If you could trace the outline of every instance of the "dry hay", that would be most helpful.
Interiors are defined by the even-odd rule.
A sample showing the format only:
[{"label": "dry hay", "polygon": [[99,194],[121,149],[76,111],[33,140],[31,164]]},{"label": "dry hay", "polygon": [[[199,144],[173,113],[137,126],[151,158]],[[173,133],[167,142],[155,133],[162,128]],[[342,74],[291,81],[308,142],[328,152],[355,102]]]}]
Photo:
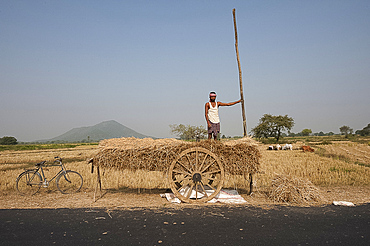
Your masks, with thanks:
[{"label": "dry hay", "polygon": [[150,138],[140,139],[132,138],[123,138],[102,140],[99,144],[99,151],[94,157],[94,166],[99,166],[105,168],[113,168],[121,170],[125,169],[136,170],[141,169],[151,171],[167,171],[173,160],[183,151],[192,147],[202,147],[209,150],[218,156],[224,165],[225,171],[234,175],[239,174],[254,173],[258,171],[259,167],[259,160],[261,156],[253,141],[245,138],[224,143],[219,141],[210,140],[197,142],[189,142],[173,139],[160,139],[154,140]]},{"label": "dry hay", "polygon": [[254,138],[248,137],[242,137],[244,138],[240,138],[235,140],[229,140],[223,141],[221,142],[228,146],[233,146],[239,144],[246,144],[251,146],[258,147],[258,142],[253,139]]},{"label": "dry hay", "polygon": [[272,189],[270,193],[270,199],[276,202],[281,202],[299,205],[311,205],[315,203],[318,203],[322,201],[319,191],[310,181],[301,179],[296,177],[289,177],[282,175],[276,175],[272,181]]}]

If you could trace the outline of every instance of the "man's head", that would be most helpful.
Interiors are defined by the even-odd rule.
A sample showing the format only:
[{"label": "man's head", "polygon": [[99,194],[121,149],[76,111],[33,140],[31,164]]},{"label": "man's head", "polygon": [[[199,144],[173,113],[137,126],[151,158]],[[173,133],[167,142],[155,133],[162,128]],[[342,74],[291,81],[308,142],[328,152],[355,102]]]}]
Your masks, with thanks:
[{"label": "man's head", "polygon": [[217,95],[216,94],[213,90],[212,93],[211,91],[209,95],[210,101],[215,101]]}]

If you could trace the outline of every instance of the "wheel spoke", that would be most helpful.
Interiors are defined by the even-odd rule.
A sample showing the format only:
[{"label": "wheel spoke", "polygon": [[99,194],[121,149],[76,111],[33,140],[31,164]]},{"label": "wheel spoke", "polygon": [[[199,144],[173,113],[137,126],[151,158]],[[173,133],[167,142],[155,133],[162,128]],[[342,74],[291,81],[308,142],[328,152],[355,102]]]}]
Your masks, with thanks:
[{"label": "wheel spoke", "polygon": [[181,174],[188,175],[188,176],[192,174],[191,173],[187,173],[187,172],[181,170],[173,169],[173,173],[174,172]]},{"label": "wheel spoke", "polygon": [[209,155],[208,153],[207,153],[200,166],[198,170],[197,168],[197,171],[200,171],[202,168],[206,160]]},{"label": "wheel spoke", "polygon": [[201,172],[202,173],[208,169],[209,167],[215,163],[215,160],[214,160],[204,168]]},{"label": "wheel spoke", "polygon": [[190,187],[187,191],[189,193],[185,196],[188,200],[192,192],[193,186],[194,188],[194,183],[192,183]]},{"label": "wheel spoke", "polygon": [[209,187],[215,191],[217,190],[210,185],[207,186]]},{"label": "wheel spoke", "polygon": [[214,174],[215,173],[219,173],[222,171],[220,170],[214,170],[216,171],[211,171],[203,173],[203,175]]},{"label": "wheel spoke", "polygon": [[208,197],[207,193],[202,182],[200,182],[200,185],[202,189],[203,190],[206,197]]},{"label": "wheel spoke", "polygon": [[189,168],[184,165],[179,159],[177,162],[178,163],[183,167],[190,173],[193,171],[189,170]]},{"label": "wheel spoke", "polygon": [[214,181],[215,180],[217,180],[217,178],[213,177],[209,177],[206,179]]},{"label": "wheel spoke", "polygon": [[194,170],[190,167],[192,167],[192,163],[188,155],[186,155],[186,157],[189,163],[190,169],[189,171],[191,172]]},{"label": "wheel spoke", "polygon": [[185,187],[188,186],[189,183],[191,183],[191,179],[184,179],[181,181],[175,180],[175,184],[176,182],[180,188],[180,189]]},{"label": "wheel spoke", "polygon": [[198,155],[199,151],[198,153],[198,148],[196,148],[196,155],[195,159],[196,157],[195,170],[199,170],[197,168],[199,161],[199,153]]},{"label": "wheel spoke", "polygon": [[195,186],[196,198],[195,198],[197,201],[198,197],[198,185],[196,182]]},{"label": "wheel spoke", "polygon": [[179,183],[179,187],[177,188],[177,192],[179,192],[183,189],[184,189],[186,193],[186,188],[190,182],[185,182],[182,184]]},{"label": "wheel spoke", "polygon": [[187,180],[187,181],[191,180],[191,177],[187,176],[189,177],[185,177],[181,178],[176,177],[175,181],[180,183],[181,182]]}]

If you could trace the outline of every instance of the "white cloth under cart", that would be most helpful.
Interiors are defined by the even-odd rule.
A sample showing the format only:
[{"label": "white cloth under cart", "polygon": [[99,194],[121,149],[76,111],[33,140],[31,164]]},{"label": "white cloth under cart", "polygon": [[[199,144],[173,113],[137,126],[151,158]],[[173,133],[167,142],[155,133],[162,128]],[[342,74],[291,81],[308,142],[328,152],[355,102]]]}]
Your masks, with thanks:
[{"label": "white cloth under cart", "polygon": [[[207,202],[210,203],[217,203],[217,202],[229,204],[243,204],[248,202],[240,195],[238,193],[236,190],[221,189],[221,191],[215,196],[216,197]],[[161,194],[161,197],[165,197],[169,202],[174,203],[181,203],[181,199],[177,198],[172,192],[170,193]],[[213,194],[213,190],[209,188],[205,187],[205,189],[207,193],[207,195]],[[193,190],[191,196],[190,194],[190,198],[195,198],[195,191]],[[185,189],[178,191],[182,194],[186,193],[185,192]]]}]

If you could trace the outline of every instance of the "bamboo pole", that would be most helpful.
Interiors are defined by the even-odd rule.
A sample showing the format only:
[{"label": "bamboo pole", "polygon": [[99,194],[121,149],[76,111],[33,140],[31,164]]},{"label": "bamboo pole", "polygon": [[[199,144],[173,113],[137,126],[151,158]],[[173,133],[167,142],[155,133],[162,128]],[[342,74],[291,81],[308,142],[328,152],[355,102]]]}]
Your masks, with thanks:
[{"label": "bamboo pole", "polygon": [[234,27],[235,33],[235,45],[237,60],[239,72],[239,76],[240,92],[240,96],[242,108],[243,129],[244,134],[243,135],[245,138],[247,135],[247,129],[246,118],[244,102],[243,90],[242,81],[242,74],[239,56],[238,43],[237,29],[235,12],[235,8],[234,7],[233,12]]},{"label": "bamboo pole", "polygon": [[100,195],[100,199],[102,196],[102,187],[101,182],[100,169],[98,165],[97,168],[97,177],[95,190],[94,195],[94,201],[95,203],[98,199],[97,198],[97,194],[99,191]]}]

